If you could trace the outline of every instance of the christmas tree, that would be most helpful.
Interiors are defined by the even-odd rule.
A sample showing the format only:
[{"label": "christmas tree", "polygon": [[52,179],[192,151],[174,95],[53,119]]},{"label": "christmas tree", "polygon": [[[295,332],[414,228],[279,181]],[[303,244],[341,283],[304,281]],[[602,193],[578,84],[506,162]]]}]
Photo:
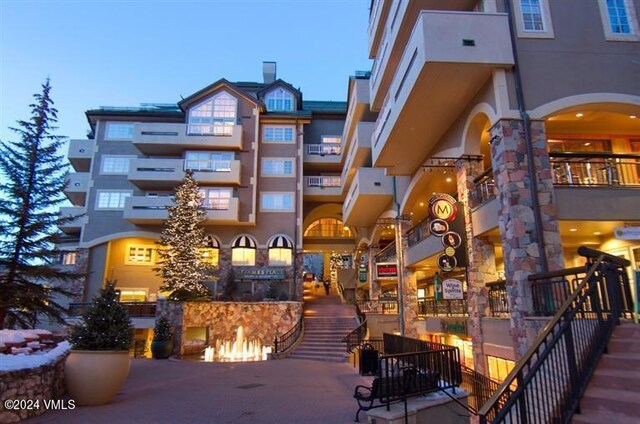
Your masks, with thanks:
[{"label": "christmas tree", "polygon": [[58,113],[50,96],[51,86],[48,78],[42,86],[42,92],[34,95],[35,102],[31,105],[31,118],[27,121],[18,120],[16,128],[9,128],[18,135],[19,141],[3,141],[0,145],[0,176],[3,181],[0,187],[0,267],[0,328],[18,326],[26,328],[35,326],[41,318],[46,317],[51,320],[64,323],[66,309],[58,303],[59,299],[72,294],[66,288],[70,282],[84,275],[62,270],[58,267],[59,253],[55,248],[59,233],[57,225],[73,220],[73,218],[58,220],[57,208],[65,199],[64,192],[68,167],[61,152],[65,137],[54,134]]},{"label": "christmas tree", "polygon": [[153,340],[158,341],[165,341],[172,340],[172,333],[169,321],[166,317],[162,316],[156,320],[154,331],[154,335]]},{"label": "christmas tree", "polygon": [[169,215],[159,244],[163,247],[157,251],[160,258],[159,265],[155,270],[162,278],[163,282],[161,290],[171,292],[170,299],[177,300],[190,300],[205,297],[210,295],[208,288],[202,284],[206,272],[211,267],[203,261],[200,250],[204,244],[205,234],[201,224],[205,218],[205,212],[202,205],[202,200],[198,186],[193,177],[191,171],[187,171],[186,175],[182,183],[176,189],[174,196],[174,205],[168,208]]},{"label": "christmas tree", "polygon": [[133,337],[133,327],[126,309],[118,300],[113,283],[108,283],[92,301],[92,304],[82,317],[82,323],[73,327],[69,339],[74,349],[79,350],[114,350],[118,351],[129,350]]},{"label": "christmas tree", "polygon": [[337,284],[338,280],[338,269],[343,268],[343,264],[342,255],[335,253],[331,253],[329,266],[330,270],[330,280],[333,285]]}]

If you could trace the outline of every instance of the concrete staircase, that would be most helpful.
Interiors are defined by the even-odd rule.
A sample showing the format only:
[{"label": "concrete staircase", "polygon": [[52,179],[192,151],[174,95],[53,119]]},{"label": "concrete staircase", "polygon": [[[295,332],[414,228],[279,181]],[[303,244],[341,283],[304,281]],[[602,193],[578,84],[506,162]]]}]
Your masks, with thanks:
[{"label": "concrete staircase", "polygon": [[593,424],[597,423],[622,424],[640,424],[640,325],[630,324],[622,324],[615,329],[608,346],[608,354],[604,354],[600,360],[584,395],[580,402],[581,408],[581,414],[574,414],[572,424]]},{"label": "concrete staircase", "polygon": [[357,327],[354,307],[342,304],[338,295],[333,294],[329,295],[320,294],[319,290],[317,295],[305,291],[304,330],[303,340],[297,348],[288,358],[322,361],[341,362],[347,361],[348,357],[345,344],[341,341],[344,336]]}]

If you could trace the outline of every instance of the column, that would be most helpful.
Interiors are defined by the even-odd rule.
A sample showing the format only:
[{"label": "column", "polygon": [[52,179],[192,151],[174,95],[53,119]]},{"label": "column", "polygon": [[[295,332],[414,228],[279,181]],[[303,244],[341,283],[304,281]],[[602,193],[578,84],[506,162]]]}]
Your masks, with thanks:
[{"label": "column", "polygon": [[[525,353],[533,339],[527,332],[525,319],[532,312],[532,303],[531,292],[527,278],[530,274],[542,271],[541,248],[535,228],[534,211],[531,193],[531,176],[527,164],[527,151],[523,120],[500,120],[490,130],[492,138],[491,151],[494,174],[497,189],[499,226],[501,234],[509,308],[511,312],[511,334],[516,357],[520,357]],[[550,163],[543,121],[531,122],[531,135],[537,186],[537,196],[544,235],[544,247],[550,271],[563,268],[563,257],[558,228],[558,222]]]},{"label": "column", "polygon": [[468,333],[473,342],[474,367],[478,372],[487,375],[483,346],[484,340],[482,332],[482,317],[488,315],[488,298],[485,283],[496,280],[495,252],[494,247],[485,237],[474,237],[471,209],[476,206],[474,178],[481,174],[483,170],[483,161],[474,161],[460,160],[456,163],[458,200],[464,216],[468,260],[467,271],[467,296],[469,317],[468,322]]},{"label": "column", "polygon": [[[402,275],[401,280],[399,277],[399,283],[403,286],[398,291],[399,301],[402,311],[401,318],[404,322],[401,328],[404,327],[404,335],[408,337],[417,338],[418,336],[416,325],[418,318],[418,309],[417,280],[415,274],[409,269],[404,267],[404,260],[398,260],[398,273]],[[405,233],[410,229],[411,225],[409,220],[398,219],[396,222],[396,251],[399,258],[403,258],[408,250],[408,241]]]},{"label": "column", "polygon": [[369,287],[369,299],[373,301],[377,301],[382,293],[381,285],[376,277],[375,266],[375,256],[379,251],[378,246],[373,245],[369,247],[368,260],[368,267],[369,275],[368,273]]}]

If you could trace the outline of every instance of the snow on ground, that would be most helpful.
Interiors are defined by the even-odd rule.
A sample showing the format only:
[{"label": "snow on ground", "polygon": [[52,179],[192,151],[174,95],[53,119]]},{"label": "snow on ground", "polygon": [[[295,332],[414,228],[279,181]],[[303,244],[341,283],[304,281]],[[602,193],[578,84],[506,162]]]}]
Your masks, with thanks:
[{"label": "snow on ground", "polygon": [[14,355],[0,354],[0,372],[7,371],[16,371],[31,368],[35,368],[44,365],[55,363],[60,357],[68,352],[71,347],[67,341],[59,343],[55,348],[45,352],[35,352],[29,355],[24,354]]}]

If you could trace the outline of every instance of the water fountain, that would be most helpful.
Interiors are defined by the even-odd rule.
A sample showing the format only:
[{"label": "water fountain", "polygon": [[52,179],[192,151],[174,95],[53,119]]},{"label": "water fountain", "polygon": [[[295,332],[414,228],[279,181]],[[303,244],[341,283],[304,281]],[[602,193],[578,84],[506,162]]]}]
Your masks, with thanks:
[{"label": "water fountain", "polygon": [[205,349],[204,361],[209,362],[218,361],[225,362],[237,362],[252,361],[267,360],[268,354],[272,352],[272,346],[262,346],[260,341],[256,340],[245,340],[243,326],[239,326],[236,332],[236,337],[235,341],[225,340],[227,341],[216,340],[215,347],[210,346]]}]

